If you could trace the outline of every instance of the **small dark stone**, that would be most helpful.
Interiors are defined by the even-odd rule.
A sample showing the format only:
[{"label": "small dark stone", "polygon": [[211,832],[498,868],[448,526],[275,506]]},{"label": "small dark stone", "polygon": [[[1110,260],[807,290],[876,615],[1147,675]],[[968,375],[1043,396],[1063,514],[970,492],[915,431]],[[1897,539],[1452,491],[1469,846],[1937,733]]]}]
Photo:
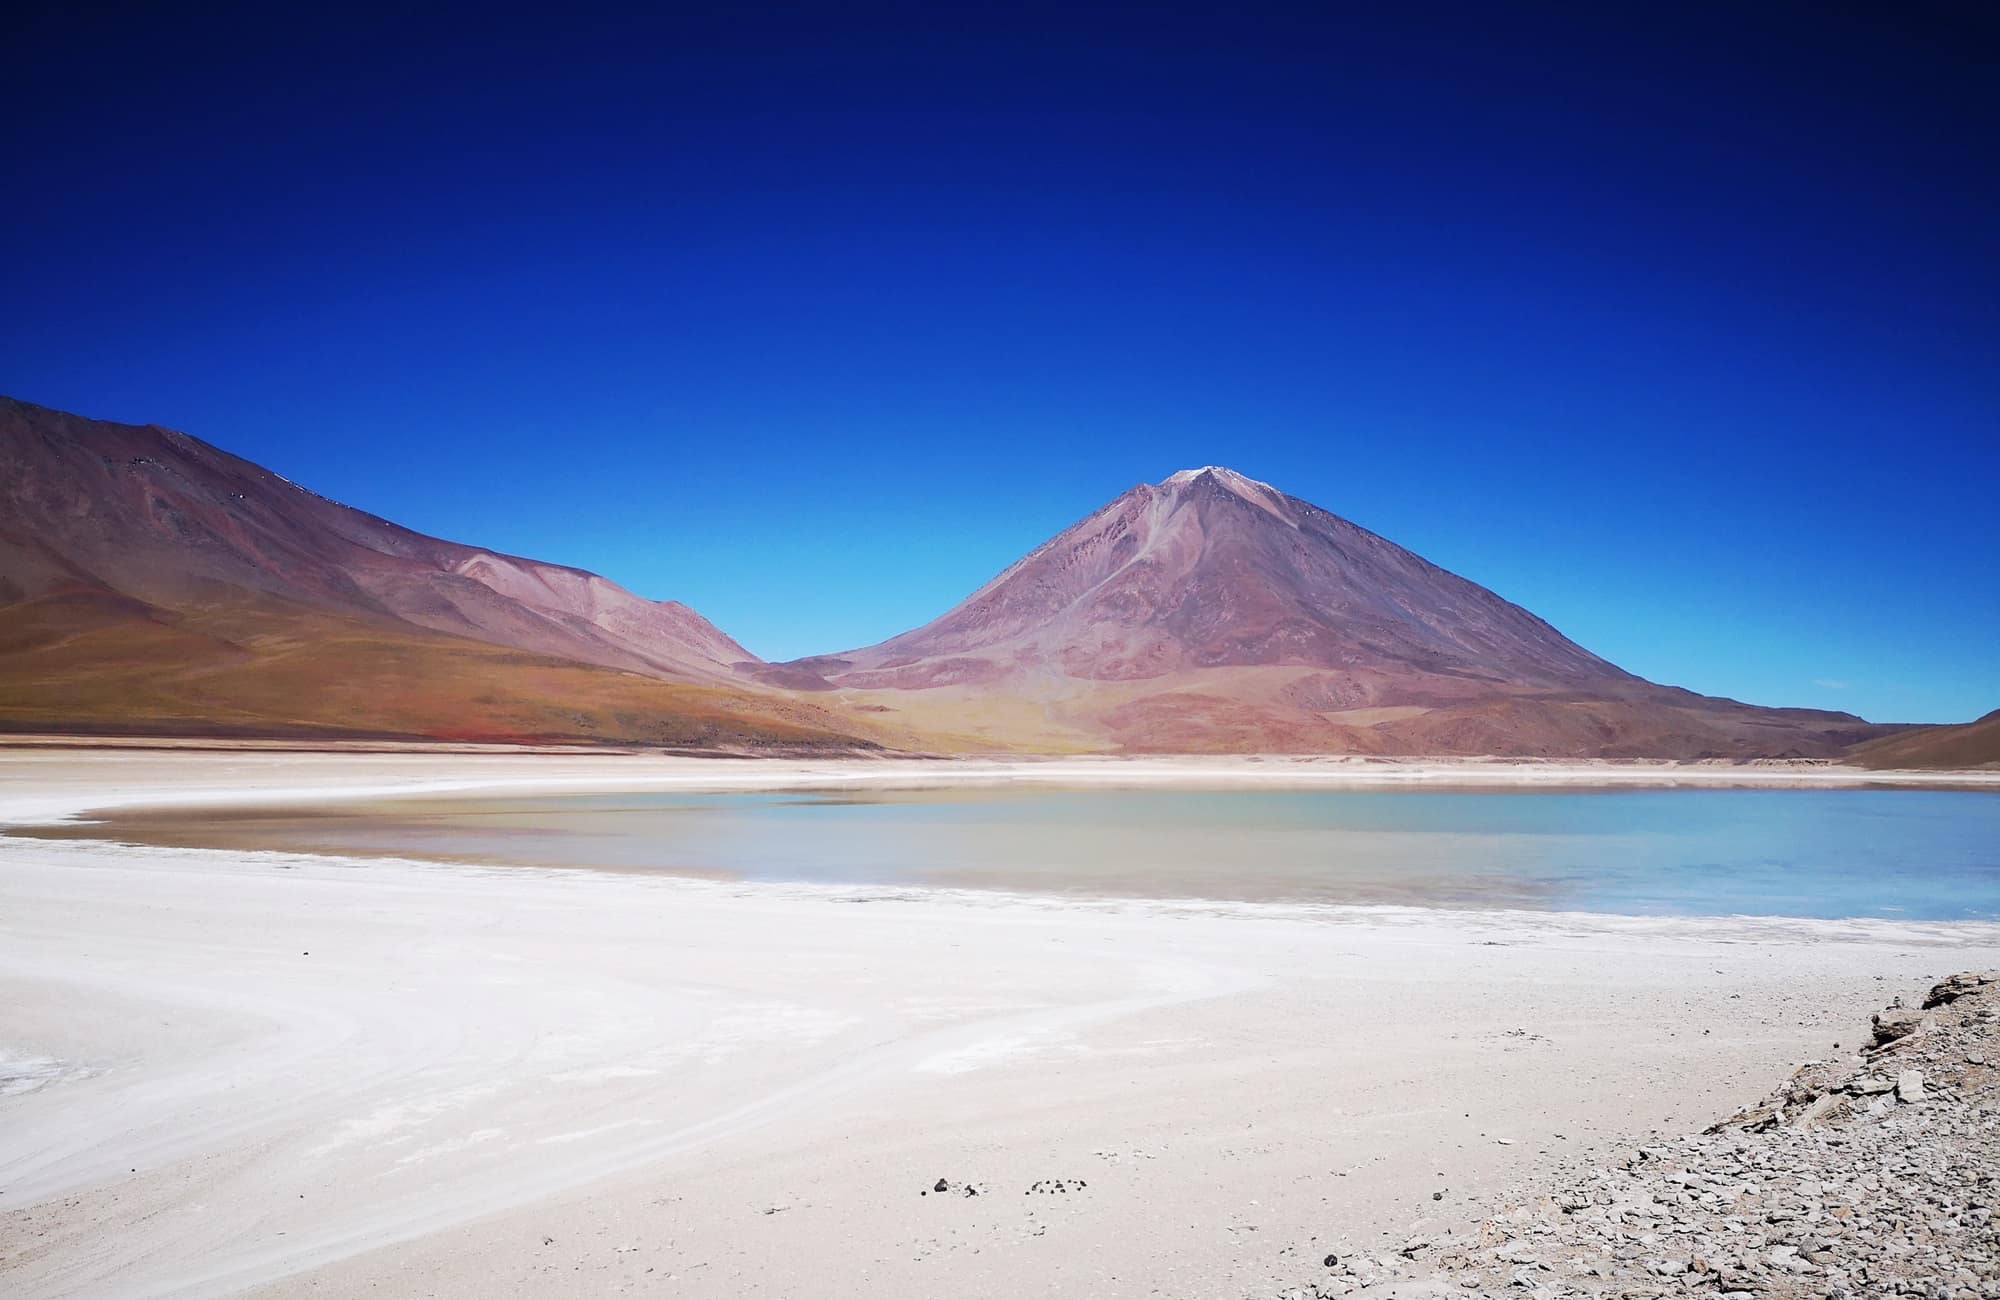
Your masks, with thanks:
[{"label": "small dark stone", "polygon": [[1324,1258],[1323,1265],[1328,1268],[1332,1268],[1337,1267],[1339,1260],[1336,1254],[1329,1253]]},{"label": "small dark stone", "polygon": [[934,1185],[932,1190],[941,1193],[948,1191],[949,1187],[947,1180],[940,1178]]}]

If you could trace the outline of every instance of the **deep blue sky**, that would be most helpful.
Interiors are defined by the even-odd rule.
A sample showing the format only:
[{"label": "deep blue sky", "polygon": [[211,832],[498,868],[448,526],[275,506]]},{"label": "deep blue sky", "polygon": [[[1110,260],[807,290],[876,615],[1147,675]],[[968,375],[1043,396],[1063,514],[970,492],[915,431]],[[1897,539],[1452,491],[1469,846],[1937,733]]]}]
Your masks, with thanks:
[{"label": "deep blue sky", "polygon": [[376,20],[355,9],[9,7],[0,106],[7,184],[0,210],[0,392],[95,416],[182,427],[334,497],[433,533],[598,570],[649,596],[683,598],[772,659],[864,645],[937,615],[1023,552],[1131,485],[1192,464],[1225,463],[1356,520],[1532,609],[1593,650],[1649,677],[1760,702],[1846,708],[1876,719],[1960,720],[2000,705],[2000,42],[1989,5],[1474,5],[1290,9],[722,7],[631,18],[574,4],[516,20],[489,10]]}]

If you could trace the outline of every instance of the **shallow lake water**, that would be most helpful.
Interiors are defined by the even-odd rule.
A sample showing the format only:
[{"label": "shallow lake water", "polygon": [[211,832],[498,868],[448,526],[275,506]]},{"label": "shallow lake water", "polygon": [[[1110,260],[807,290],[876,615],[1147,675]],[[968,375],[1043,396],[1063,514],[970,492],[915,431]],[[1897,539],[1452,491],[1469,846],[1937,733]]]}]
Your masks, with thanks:
[{"label": "shallow lake water", "polygon": [[639,793],[393,799],[308,806],[117,812],[98,822],[34,832],[155,844],[670,872],[775,881],[1000,889],[1093,895],[1571,910],[1639,914],[1986,919],[2000,917],[2000,792],[1902,789],[1740,790],[1392,791],[986,789],[732,794]]}]

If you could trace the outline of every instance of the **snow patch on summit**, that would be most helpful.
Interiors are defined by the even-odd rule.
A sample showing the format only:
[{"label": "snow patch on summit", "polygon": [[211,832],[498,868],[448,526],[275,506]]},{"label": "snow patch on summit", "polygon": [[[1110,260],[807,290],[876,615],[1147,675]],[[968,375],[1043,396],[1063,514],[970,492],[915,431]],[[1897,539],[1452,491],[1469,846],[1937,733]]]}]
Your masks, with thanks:
[{"label": "snow patch on summit", "polygon": [[1233,494],[1295,528],[1297,523],[1287,506],[1288,498],[1271,485],[1221,466],[1210,465],[1197,468],[1181,470],[1168,477],[1160,486],[1165,487],[1190,485],[1204,478],[1209,478]]}]

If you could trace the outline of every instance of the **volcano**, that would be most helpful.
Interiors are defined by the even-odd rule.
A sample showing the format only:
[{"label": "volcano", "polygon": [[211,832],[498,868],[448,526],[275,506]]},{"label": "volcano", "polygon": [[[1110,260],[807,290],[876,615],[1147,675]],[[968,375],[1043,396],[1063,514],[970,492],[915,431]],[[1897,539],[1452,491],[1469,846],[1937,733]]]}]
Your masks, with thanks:
[{"label": "volcano", "polygon": [[1076,751],[1440,754],[1687,758],[1828,757],[1886,730],[1844,713],[1755,707],[1650,683],[1587,651],[1532,613],[1343,518],[1234,471],[1211,465],[1135,487],[1030,553],[941,618],[877,645],[787,664],[793,682],[807,672],[869,708],[894,710],[913,726],[984,736],[995,744]]}]

